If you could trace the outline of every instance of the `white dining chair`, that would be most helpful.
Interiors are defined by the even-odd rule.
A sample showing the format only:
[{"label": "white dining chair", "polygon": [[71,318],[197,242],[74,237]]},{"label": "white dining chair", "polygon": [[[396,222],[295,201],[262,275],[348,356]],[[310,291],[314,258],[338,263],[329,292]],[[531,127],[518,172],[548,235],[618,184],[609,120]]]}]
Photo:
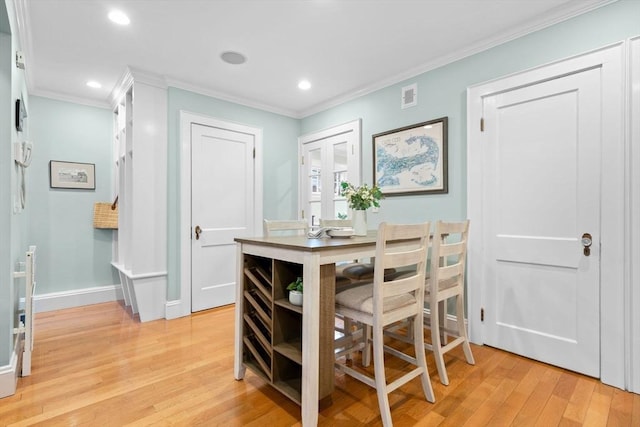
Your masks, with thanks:
[{"label": "white dining chair", "polygon": [[[336,294],[336,313],[366,325],[371,331],[371,340],[373,347],[374,377],[336,361],[336,368],[376,389],[383,426],[392,426],[392,421],[388,394],[416,377],[420,377],[424,395],[429,402],[434,402],[434,395],[427,368],[423,335],[423,313],[425,278],[430,223],[407,225],[398,225],[383,223],[378,227],[373,283],[362,285]],[[411,318],[414,329],[412,334],[415,357],[384,344],[383,332],[386,326]],[[384,359],[385,352],[412,364],[416,367],[390,383],[386,382]],[[386,280],[384,273],[384,268],[400,268],[405,272],[402,277],[395,280]],[[359,345],[368,346],[368,339]]]},{"label": "white dining chair", "polygon": [[[425,318],[425,326],[431,329],[431,343],[425,343],[425,347],[433,352],[440,380],[443,384],[448,385],[449,381],[443,355],[457,346],[462,345],[467,364],[475,364],[465,325],[464,308],[465,265],[466,261],[469,220],[459,222],[452,222],[436,221],[431,248],[431,255],[429,276],[426,280],[426,290],[425,299],[429,304],[429,316]],[[450,298],[455,298],[455,315],[457,327],[454,331],[446,328],[447,302]],[[447,338],[453,337],[452,341],[443,342],[443,335]]]},{"label": "white dining chair", "polygon": [[308,230],[308,223],[304,220],[272,220],[264,219],[263,224],[263,230],[264,236],[289,235],[306,235]]}]

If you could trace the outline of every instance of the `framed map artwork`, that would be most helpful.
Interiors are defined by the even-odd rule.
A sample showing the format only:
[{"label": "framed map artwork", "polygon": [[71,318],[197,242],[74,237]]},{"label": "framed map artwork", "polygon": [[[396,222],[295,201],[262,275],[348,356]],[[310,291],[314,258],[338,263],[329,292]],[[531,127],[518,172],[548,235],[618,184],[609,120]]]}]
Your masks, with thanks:
[{"label": "framed map artwork", "polygon": [[448,135],[447,116],[373,135],[374,182],[381,190],[385,196],[389,196],[409,194],[432,194],[448,192],[448,155],[447,151]]}]

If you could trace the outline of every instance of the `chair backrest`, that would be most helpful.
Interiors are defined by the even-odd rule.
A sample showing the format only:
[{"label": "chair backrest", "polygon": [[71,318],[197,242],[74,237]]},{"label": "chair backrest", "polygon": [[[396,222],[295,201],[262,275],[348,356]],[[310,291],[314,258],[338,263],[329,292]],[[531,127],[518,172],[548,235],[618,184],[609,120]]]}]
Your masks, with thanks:
[{"label": "chair backrest", "polygon": [[320,226],[323,227],[352,227],[352,220],[348,219],[320,219]]},{"label": "chair backrest", "polygon": [[280,235],[306,235],[308,228],[308,226],[305,220],[269,220],[265,219],[263,223],[263,228],[264,236],[268,237]]},{"label": "chair backrest", "polygon": [[[423,311],[426,265],[430,227],[430,223],[412,224],[390,224],[382,222],[378,229],[374,274],[373,309],[374,317],[380,317],[384,325],[409,317]],[[401,269],[407,272],[397,279],[385,279],[384,270],[391,268]],[[412,293],[415,299],[409,304],[403,303],[398,300],[406,297],[407,293]]]},{"label": "chair backrest", "polygon": [[431,248],[430,283],[432,293],[444,288],[451,289],[464,286],[465,265],[466,261],[469,220],[458,222],[448,222],[440,221],[436,222]]}]

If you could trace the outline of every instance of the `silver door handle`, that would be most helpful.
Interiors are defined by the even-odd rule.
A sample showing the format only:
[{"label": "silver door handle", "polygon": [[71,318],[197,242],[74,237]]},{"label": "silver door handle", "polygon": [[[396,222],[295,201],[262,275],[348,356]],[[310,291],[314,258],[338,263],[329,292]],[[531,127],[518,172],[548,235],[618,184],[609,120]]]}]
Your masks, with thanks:
[{"label": "silver door handle", "polygon": [[581,242],[583,246],[583,252],[585,256],[590,256],[590,248],[592,244],[592,237],[590,233],[584,233],[582,236]]}]

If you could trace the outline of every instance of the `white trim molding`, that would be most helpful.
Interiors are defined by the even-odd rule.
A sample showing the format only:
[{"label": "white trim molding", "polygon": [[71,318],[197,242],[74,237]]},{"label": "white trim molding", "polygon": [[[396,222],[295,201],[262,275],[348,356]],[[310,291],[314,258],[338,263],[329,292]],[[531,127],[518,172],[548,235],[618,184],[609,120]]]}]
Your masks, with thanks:
[{"label": "white trim molding", "polygon": [[[191,208],[192,204],[191,195],[191,127],[192,123],[254,135],[255,140],[254,201],[255,205],[253,226],[257,234],[261,233],[263,216],[263,130],[251,126],[181,110],[180,115],[180,217],[179,225],[180,263],[180,299],[167,303],[167,313],[174,317],[187,316],[191,314],[191,264],[192,260],[191,255]],[[178,308],[182,314],[177,316]]]},{"label": "white trim molding", "polygon": [[21,349],[20,342],[20,334],[16,334],[15,337],[13,349],[10,360],[8,365],[0,366],[0,398],[6,397],[15,394],[17,386],[17,382],[19,374],[18,368],[19,364],[19,357],[18,353]]},{"label": "white trim molding", "polygon": [[[173,300],[165,302],[165,319],[169,320],[185,316],[183,313],[184,309],[183,308],[182,300],[178,299],[179,300]],[[190,312],[190,308],[188,311]]]},{"label": "white trim molding", "polygon": [[630,196],[629,205],[630,218],[628,224],[630,228],[629,241],[627,248],[627,260],[630,264],[628,283],[628,298],[624,298],[629,302],[627,310],[630,326],[629,331],[626,335],[626,339],[629,344],[627,351],[627,361],[629,373],[628,380],[629,385],[628,389],[636,393],[640,393],[640,338],[640,287],[640,119],[640,68],[640,36],[629,39],[629,88],[628,92],[630,97],[629,103],[628,126],[629,135],[627,147],[629,163],[628,167],[630,184],[628,194]]},{"label": "white trim molding", "polygon": [[123,299],[122,287],[118,284],[64,291],[37,295],[34,296],[35,313],[45,312],[101,303],[115,301]]}]

